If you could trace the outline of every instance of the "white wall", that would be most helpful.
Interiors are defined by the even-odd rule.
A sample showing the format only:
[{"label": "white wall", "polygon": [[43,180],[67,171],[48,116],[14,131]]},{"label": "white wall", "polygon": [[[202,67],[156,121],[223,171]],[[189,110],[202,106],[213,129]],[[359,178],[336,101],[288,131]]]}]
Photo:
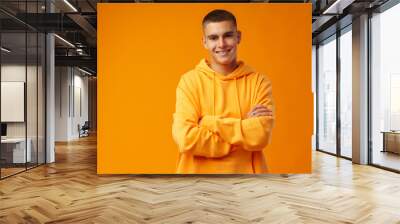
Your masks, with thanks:
[{"label": "white wall", "polygon": [[73,96],[75,101],[73,111],[76,112],[71,114],[73,114],[72,125],[72,130],[71,134],[76,138],[79,134],[77,128],[78,124],[83,125],[85,121],[88,121],[88,77],[86,76],[84,77],[80,75],[83,73],[78,73],[78,76],[76,73],[77,70],[75,70],[74,81],[73,86],[74,84],[74,93],[75,95]]},{"label": "white wall", "polygon": [[56,67],[55,102],[55,121],[56,125],[55,138],[56,141],[67,141],[79,138],[78,128],[78,124],[83,125],[88,119],[88,77],[87,77],[77,69],[69,67]]},{"label": "white wall", "polygon": [[68,133],[69,125],[68,127],[69,107],[69,94],[68,96],[69,91],[69,87],[70,79],[69,68],[65,67],[56,67],[55,70],[55,141],[68,141]]},{"label": "white wall", "polygon": [[[32,77],[32,75],[36,76],[36,67],[32,66],[27,66],[27,69],[24,65],[13,64],[1,65],[1,81],[7,82],[11,81],[26,82],[25,78],[26,75],[26,68],[29,82],[30,85],[36,86],[36,80]],[[25,122],[7,122],[7,137],[25,137]],[[27,103],[34,102],[36,103],[36,88],[27,88]],[[28,113],[28,122],[33,122],[34,120],[35,124],[37,119],[36,114]],[[32,105],[27,105],[36,109],[36,104]],[[34,125],[28,124],[28,129]],[[30,132],[32,131],[28,130],[28,137]],[[2,110],[6,110],[6,108],[1,108]],[[36,130],[36,127],[33,129]],[[32,111],[27,111],[30,112]]]},{"label": "white wall", "polygon": [[[2,81],[25,81],[25,63],[24,65],[20,65],[16,64],[12,65],[11,64],[9,65],[2,65],[1,68],[1,77]],[[32,69],[32,67],[28,67],[28,69]]]}]

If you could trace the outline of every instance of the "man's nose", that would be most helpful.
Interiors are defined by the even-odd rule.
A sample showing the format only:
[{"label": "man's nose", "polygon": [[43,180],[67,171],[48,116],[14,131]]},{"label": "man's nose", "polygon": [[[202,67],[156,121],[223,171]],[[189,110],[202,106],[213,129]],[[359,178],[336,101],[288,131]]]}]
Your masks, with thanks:
[{"label": "man's nose", "polygon": [[218,42],[218,46],[222,48],[224,48],[226,44],[224,38],[219,38]]}]

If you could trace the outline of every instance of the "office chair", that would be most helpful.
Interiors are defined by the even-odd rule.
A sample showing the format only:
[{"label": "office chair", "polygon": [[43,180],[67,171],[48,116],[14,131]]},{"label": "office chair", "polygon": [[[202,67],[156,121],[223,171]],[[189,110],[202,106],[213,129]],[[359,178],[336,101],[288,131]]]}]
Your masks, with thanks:
[{"label": "office chair", "polygon": [[88,133],[90,128],[89,121],[85,121],[84,125],[80,127],[80,125],[78,125],[79,133],[79,138],[82,137],[86,137],[90,134]]}]

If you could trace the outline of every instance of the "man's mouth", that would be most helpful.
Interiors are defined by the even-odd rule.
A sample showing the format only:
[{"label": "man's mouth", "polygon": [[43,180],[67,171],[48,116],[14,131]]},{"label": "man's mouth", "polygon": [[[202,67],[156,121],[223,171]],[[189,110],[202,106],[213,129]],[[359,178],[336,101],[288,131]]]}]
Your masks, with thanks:
[{"label": "man's mouth", "polygon": [[226,50],[219,50],[215,51],[216,54],[220,56],[225,56],[229,54],[231,50],[232,49],[228,49]]}]

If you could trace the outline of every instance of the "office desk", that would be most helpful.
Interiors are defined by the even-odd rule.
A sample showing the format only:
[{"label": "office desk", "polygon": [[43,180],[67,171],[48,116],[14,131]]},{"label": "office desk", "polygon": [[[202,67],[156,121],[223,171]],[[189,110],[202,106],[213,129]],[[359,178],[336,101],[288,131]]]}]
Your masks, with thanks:
[{"label": "office desk", "polygon": [[383,151],[381,152],[390,152],[400,154],[400,132],[396,131],[388,131],[384,132],[380,132],[383,133]]},{"label": "office desk", "polygon": [[26,155],[25,152],[25,138],[7,138],[5,139],[1,139],[1,159],[5,160],[6,163],[20,163],[31,162],[31,146],[32,142],[30,138],[27,138],[27,146]]}]

